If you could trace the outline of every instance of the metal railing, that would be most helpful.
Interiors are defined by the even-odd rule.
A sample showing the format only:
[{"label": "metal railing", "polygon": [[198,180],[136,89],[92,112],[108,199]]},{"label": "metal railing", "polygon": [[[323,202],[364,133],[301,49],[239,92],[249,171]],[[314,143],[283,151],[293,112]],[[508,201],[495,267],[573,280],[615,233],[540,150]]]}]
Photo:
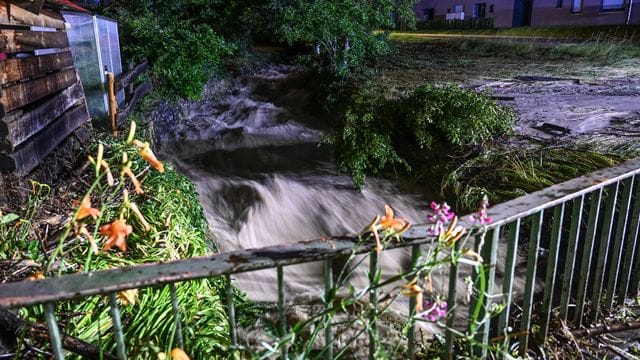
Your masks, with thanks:
[{"label": "metal railing", "polygon": [[[474,273],[473,279],[486,278],[486,289],[471,300],[473,304],[480,304],[483,311],[489,311],[492,303],[503,303],[504,309],[496,322],[483,321],[476,336],[485,357],[487,344],[501,342],[506,346],[515,338],[519,338],[519,352],[524,355],[533,339],[546,339],[553,313],[579,327],[591,323],[630,296],[637,296],[640,286],[640,244],[638,240],[640,215],[640,159],[635,159],[614,167],[598,171],[492,207],[488,212],[494,221],[485,229],[489,232],[476,237],[476,248],[484,259],[483,274]],[[53,351],[57,360],[64,358],[61,336],[56,319],[54,303],[101,294],[108,294],[119,359],[126,359],[126,352],[116,295],[118,291],[144,288],[166,284],[170,287],[178,346],[183,347],[179,306],[175,294],[174,283],[198,279],[227,276],[226,298],[233,346],[238,344],[231,274],[273,268],[277,269],[279,324],[284,324],[285,308],[283,268],[289,265],[324,260],[325,288],[332,288],[332,259],[353,253],[370,253],[370,278],[375,274],[378,256],[373,242],[360,244],[352,237],[330,238],[219,254],[170,262],[67,275],[57,278],[0,284],[0,310],[43,304]],[[432,242],[434,237],[428,236],[430,225],[417,225],[403,234],[402,241],[389,243],[386,249],[411,247],[414,266],[421,253],[421,245]],[[526,249],[526,274],[522,294],[513,293],[518,253]],[[447,312],[446,350],[453,358],[455,336],[456,306]],[[453,263],[450,273],[448,303],[455,304],[457,297],[458,267]],[[496,282],[498,248],[507,246],[502,285]],[[408,351],[413,357],[415,332],[412,325],[408,334]],[[375,313],[368,328],[370,340],[375,339]],[[329,345],[332,341],[332,327],[325,328],[325,339]],[[369,341],[370,358],[375,352],[376,341]],[[513,310],[516,301],[521,304],[517,319]],[[407,314],[413,314],[415,301],[412,297]],[[540,331],[531,332],[534,317]],[[371,287],[370,298],[376,300],[375,287]],[[333,358],[330,345],[324,357]],[[585,312],[588,303],[591,311]]]}]

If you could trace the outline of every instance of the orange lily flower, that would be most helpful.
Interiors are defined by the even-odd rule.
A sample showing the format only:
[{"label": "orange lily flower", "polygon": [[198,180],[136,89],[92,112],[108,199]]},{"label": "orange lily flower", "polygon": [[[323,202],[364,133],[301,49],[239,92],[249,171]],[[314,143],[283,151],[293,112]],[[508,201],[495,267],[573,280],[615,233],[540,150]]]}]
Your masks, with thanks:
[{"label": "orange lily flower", "polygon": [[417,283],[417,276],[412,281],[404,285],[403,288],[402,293],[407,296],[416,298],[416,302],[415,309],[416,312],[421,312],[423,309],[423,295],[424,291]]},{"label": "orange lily flower", "polygon": [[90,196],[85,196],[79,205],[79,208],[76,219],[81,220],[85,218],[90,216],[94,219],[95,219],[102,214],[101,213],[98,209],[91,207],[91,201]]},{"label": "orange lily flower", "polygon": [[408,221],[402,218],[394,218],[394,213],[393,209],[389,206],[385,204],[385,216],[381,217],[379,225],[380,224],[383,229],[390,229],[397,232],[402,232],[406,230],[410,225]]},{"label": "orange lily flower", "polygon": [[179,348],[174,348],[171,352],[171,358],[174,360],[190,360],[189,356],[181,349]]},{"label": "orange lily flower", "polygon": [[121,251],[126,252],[126,243],[125,239],[132,231],[132,227],[126,224],[126,221],[123,219],[116,219],[112,223],[104,225],[100,227],[100,233],[108,237],[103,247],[103,250],[106,251],[114,247],[118,247]]},{"label": "orange lily flower", "polygon": [[133,144],[140,148],[139,155],[145,160],[153,167],[160,172],[164,172],[164,167],[163,163],[158,160],[155,155],[150,148],[150,144],[147,142],[142,142],[134,138]]},{"label": "orange lily flower", "polygon": [[132,305],[132,306],[136,304],[138,296],[138,289],[128,289],[130,290],[125,290],[120,292],[116,295],[117,297],[120,301],[123,306]]},{"label": "orange lily flower", "polygon": [[135,192],[139,195],[143,194],[144,192],[139,181],[135,175],[132,171],[130,167],[130,163],[126,165],[125,165],[123,169],[122,168],[122,173],[128,176],[134,186]]}]

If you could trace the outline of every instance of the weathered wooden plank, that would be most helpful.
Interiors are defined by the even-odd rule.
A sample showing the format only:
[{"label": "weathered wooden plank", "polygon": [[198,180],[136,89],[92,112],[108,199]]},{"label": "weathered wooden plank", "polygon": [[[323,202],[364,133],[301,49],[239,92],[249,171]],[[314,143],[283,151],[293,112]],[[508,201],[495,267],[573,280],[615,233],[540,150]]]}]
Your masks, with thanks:
[{"label": "weathered wooden plank", "polygon": [[130,100],[129,100],[125,109],[117,113],[117,126],[119,127],[123,125],[126,121],[135,107],[138,100],[139,100],[151,91],[153,87],[151,82],[147,81],[136,88]]},{"label": "weathered wooden plank", "polygon": [[132,70],[122,75],[116,79],[115,87],[116,85],[115,91],[116,93],[126,87],[134,81],[138,77],[144,72],[148,70],[149,64],[147,60],[138,65]]},{"label": "weathered wooden plank", "polygon": [[0,171],[4,173],[14,173],[20,176],[28,174],[33,169],[53,150],[75,130],[89,119],[89,115],[85,103],[83,103],[70,110],[56,120],[42,131],[31,138],[12,153],[7,155],[4,154],[0,155]]},{"label": "weathered wooden plank", "polygon": [[11,3],[10,15],[7,9],[7,2],[3,0],[0,0],[0,24],[17,25],[38,26],[59,29],[65,29],[64,19],[61,16],[47,12],[43,12],[37,15],[15,4]]},{"label": "weathered wooden plank", "polygon": [[51,72],[65,68],[70,67],[74,65],[72,55],[70,51],[53,54],[23,58],[16,58],[8,59],[0,63],[0,85],[2,85],[29,78],[44,75]]},{"label": "weathered wooden plank", "polygon": [[21,107],[72,85],[77,82],[76,72],[74,68],[68,68],[34,80],[18,83],[4,88],[0,101],[6,113]]},{"label": "weathered wooden plank", "polygon": [[83,100],[84,96],[81,84],[77,83],[61,91],[43,102],[36,108],[28,112],[22,111],[17,111],[8,115],[0,121],[0,135],[5,137],[2,145],[2,149],[9,153],[32,136],[40,131],[73,106],[78,104]]},{"label": "weathered wooden plank", "polygon": [[9,53],[15,53],[33,51],[38,49],[53,48],[67,48],[69,45],[67,35],[65,32],[58,31],[54,32],[42,31],[10,30],[0,29],[0,52]]}]

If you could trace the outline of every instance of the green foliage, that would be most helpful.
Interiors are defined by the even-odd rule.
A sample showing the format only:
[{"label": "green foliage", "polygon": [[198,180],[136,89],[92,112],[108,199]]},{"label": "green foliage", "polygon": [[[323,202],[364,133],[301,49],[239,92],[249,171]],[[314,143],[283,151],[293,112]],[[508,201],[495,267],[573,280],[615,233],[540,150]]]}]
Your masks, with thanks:
[{"label": "green foliage", "polygon": [[221,62],[223,57],[232,53],[234,47],[221,36],[211,24],[215,22],[219,9],[215,8],[216,4],[197,0],[162,2],[150,0],[136,0],[132,1],[114,1],[105,10],[106,14],[116,18],[119,22],[124,57],[132,62],[146,57],[151,62],[154,79],[164,85],[170,94],[192,98],[198,98],[204,85],[212,75],[222,72]]},{"label": "green foliage", "polygon": [[385,99],[379,96],[364,92],[355,96],[335,134],[328,137],[326,141],[335,145],[338,166],[341,171],[350,171],[357,186],[363,186],[366,173],[377,173],[393,164],[402,164],[405,169],[410,170],[417,163],[426,159],[434,160],[446,154],[459,152],[463,147],[477,145],[496,135],[510,133],[514,114],[510,109],[499,106],[484,95],[455,86],[436,87],[431,85],[424,85],[398,99]]},{"label": "green foliage", "polygon": [[376,30],[392,28],[393,24],[390,14],[395,11],[406,15],[410,13],[407,9],[414,2],[410,1],[402,1],[398,2],[387,0],[365,1],[331,0],[303,0],[303,1],[288,2],[285,6],[276,5],[277,13],[281,14],[276,29],[281,40],[291,44],[300,43],[313,46],[314,54],[307,59],[321,70],[326,70],[336,76],[343,77],[360,68],[366,59],[372,59],[387,51],[386,40],[387,34]]}]

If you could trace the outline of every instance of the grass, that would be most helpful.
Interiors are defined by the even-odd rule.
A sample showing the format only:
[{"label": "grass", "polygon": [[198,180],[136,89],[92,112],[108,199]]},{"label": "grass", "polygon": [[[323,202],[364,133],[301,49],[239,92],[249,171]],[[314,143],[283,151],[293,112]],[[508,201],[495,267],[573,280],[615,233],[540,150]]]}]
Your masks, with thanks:
[{"label": "grass", "polygon": [[619,40],[630,41],[636,43],[640,42],[640,26],[636,25],[625,26],[621,25],[613,25],[611,26],[571,26],[538,27],[532,26],[507,28],[474,30],[447,30],[427,29],[411,31],[410,34],[441,34],[464,35],[486,35],[509,36],[539,37],[550,38],[589,40]]}]

